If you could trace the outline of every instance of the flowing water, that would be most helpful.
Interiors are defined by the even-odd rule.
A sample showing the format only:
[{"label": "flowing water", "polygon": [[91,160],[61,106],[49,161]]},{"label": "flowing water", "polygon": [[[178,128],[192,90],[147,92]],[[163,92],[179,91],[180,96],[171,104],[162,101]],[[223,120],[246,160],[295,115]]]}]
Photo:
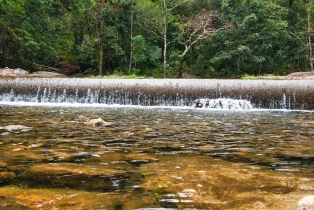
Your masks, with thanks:
[{"label": "flowing water", "polygon": [[[297,202],[302,196],[314,193],[313,151],[314,117],[313,112],[280,110],[234,111],[179,108],[152,108],[113,106],[101,107],[31,106],[11,105],[0,105],[0,126],[15,125],[24,125],[29,129],[19,130],[1,128],[0,165],[1,169],[0,206],[10,209],[296,209]],[[112,124],[106,127],[94,127],[79,121],[81,115],[91,119],[99,117]]]},{"label": "flowing water", "polygon": [[234,107],[227,104],[221,104],[218,100],[225,99],[238,100],[247,102],[255,108],[274,109],[314,110],[314,80],[255,80],[199,80],[151,79],[136,79],[132,80],[120,79],[75,79],[37,78],[33,79],[27,78],[5,79],[0,79],[0,101],[48,103],[100,104],[138,105],[141,106],[185,106],[190,107],[194,105],[194,100],[202,98],[209,101],[210,105],[219,103],[217,106],[209,108],[222,108],[233,109]]},{"label": "flowing water", "polygon": [[[240,81],[176,80],[176,84],[171,80],[98,80],[21,79],[0,79],[0,209],[41,209],[46,210],[89,209],[128,210],[134,209],[147,210],[192,209],[252,210],[256,209],[297,210],[297,203],[303,196],[314,194],[314,146],[313,141],[314,127],[313,96],[313,81]],[[104,119],[108,124],[101,126],[91,125],[87,119]]]}]

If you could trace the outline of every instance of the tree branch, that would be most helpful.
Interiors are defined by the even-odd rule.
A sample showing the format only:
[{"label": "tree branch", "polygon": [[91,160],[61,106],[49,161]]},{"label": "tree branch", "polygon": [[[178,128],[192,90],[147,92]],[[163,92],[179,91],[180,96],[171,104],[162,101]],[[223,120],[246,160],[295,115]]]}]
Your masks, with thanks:
[{"label": "tree branch", "polygon": [[179,41],[179,43],[184,45],[185,49],[181,56],[184,57],[194,44],[195,44],[200,40],[208,38],[210,35],[226,28],[231,28],[230,24],[227,25],[227,24],[223,27],[218,29],[213,26],[215,21],[218,19],[218,15],[216,11],[213,11],[213,12],[201,14],[193,18],[186,17],[182,17],[181,20],[182,26],[177,34]]},{"label": "tree branch", "polygon": [[297,34],[290,31],[289,32],[290,34],[294,36],[300,41],[303,46],[307,47],[309,45],[305,43],[304,42]]},{"label": "tree branch", "polygon": [[160,35],[155,32],[144,27],[140,24],[138,23],[136,23],[138,26],[147,31],[153,34],[159,38],[163,39],[163,36]]}]

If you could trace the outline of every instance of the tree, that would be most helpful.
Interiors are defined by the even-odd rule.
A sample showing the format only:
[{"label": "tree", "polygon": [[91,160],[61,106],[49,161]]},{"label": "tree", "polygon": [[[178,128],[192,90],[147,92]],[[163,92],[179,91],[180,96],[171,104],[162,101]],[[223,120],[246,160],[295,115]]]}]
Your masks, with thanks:
[{"label": "tree", "polygon": [[[314,12],[313,1],[311,0],[306,0],[305,4],[302,5],[304,5],[304,9],[306,12],[306,17],[304,18],[299,18],[299,24],[303,26],[303,29],[300,31],[290,31],[290,34],[297,38],[300,42],[306,49],[307,53],[307,59],[310,66],[310,70],[314,72],[314,63],[313,48],[313,44],[314,26],[314,22],[312,13]],[[291,7],[293,10],[293,3],[291,3]]]},{"label": "tree", "polygon": [[214,35],[213,40],[214,51],[217,51],[211,59],[211,63],[217,67],[215,68],[223,68],[229,76],[237,71],[238,76],[243,73],[256,74],[261,74],[276,68],[280,68],[280,64],[284,62],[286,46],[288,38],[287,27],[288,25],[285,19],[287,16],[287,10],[275,3],[270,1],[252,0],[245,0],[241,2],[229,0],[223,0],[220,12],[222,21],[232,21],[233,29],[229,31],[222,31]]},{"label": "tree", "polygon": [[[126,62],[126,58],[121,58],[125,53],[124,46],[130,42],[121,42],[128,36],[129,38],[129,30],[126,29],[129,24],[127,16],[129,14],[125,14],[126,6],[128,5],[128,1],[90,0],[92,3],[90,7],[86,8],[86,13],[87,15],[86,20],[87,24],[84,31],[88,34],[84,35],[84,40],[81,47],[81,52],[84,54],[88,53],[87,55],[92,66],[98,69],[98,74],[101,75],[105,73],[112,73],[114,68],[118,68],[121,61]],[[106,69],[102,68],[106,67]]]},{"label": "tree", "polygon": [[105,1],[103,0],[98,0],[97,3],[97,13],[99,17],[99,27],[95,27],[97,28],[98,38],[99,62],[99,74],[101,77],[103,73],[102,69],[103,63],[103,35],[102,37],[104,23],[103,14],[103,10],[105,5]]},{"label": "tree", "polygon": [[[307,62],[314,70],[313,45],[313,2],[309,0],[214,0],[207,1],[191,0],[61,0],[0,0],[0,66],[19,67],[31,70],[36,70],[43,65],[54,66],[61,61],[66,61],[72,64],[80,66],[83,70],[89,68],[95,69],[98,74],[126,73],[131,74],[134,66],[142,70],[138,73],[159,77],[165,77],[171,74],[176,75],[188,69],[190,73],[200,76],[209,76],[238,77],[246,73],[250,74],[277,73],[283,74],[288,71],[304,69]],[[230,30],[221,30],[226,28]]]},{"label": "tree", "polygon": [[134,0],[131,0],[130,9],[130,56],[129,63],[128,74],[132,74],[131,73],[133,58],[133,33],[134,17]]},{"label": "tree", "polygon": [[71,2],[51,0],[47,1],[43,0],[32,0],[26,1],[22,0],[12,1],[7,1],[3,0],[0,5],[0,7],[5,11],[0,13],[4,15],[0,19],[4,18],[4,24],[0,24],[0,28],[2,28],[2,34],[0,40],[2,50],[3,56],[0,55],[0,61],[2,64],[8,64],[13,67],[23,67],[30,70],[41,68],[41,64],[53,66],[61,60],[66,59],[70,60],[71,62],[75,60],[76,55],[73,55],[74,41],[74,30],[69,30],[75,23],[70,12],[76,9],[76,7],[80,0],[76,1],[76,5]]},{"label": "tree", "polygon": [[136,35],[138,36],[133,37],[132,41],[134,46],[133,47],[134,53],[133,58],[135,65],[135,69],[136,67],[136,63],[137,63],[146,59],[145,52],[146,48],[145,43],[145,39],[140,35]]},{"label": "tree", "polygon": [[[21,28],[22,21],[25,14],[24,8],[25,0],[14,1],[6,0],[0,0],[0,65],[2,66],[7,65],[8,60],[7,58],[15,54],[14,52],[17,48],[16,46],[22,44],[19,40],[23,38],[23,32]],[[14,50],[12,49],[14,46]]]},{"label": "tree", "polygon": [[[182,60],[191,48],[201,40],[207,39],[211,35],[223,29],[232,27],[228,24],[220,26],[214,23],[218,20],[218,15],[217,11],[203,11],[192,16],[193,17],[182,16],[180,20],[177,24],[177,32],[175,33],[177,41],[184,46],[183,52],[179,56],[180,62],[182,65]],[[180,77],[184,73],[179,71]]]},{"label": "tree", "polygon": [[160,38],[163,42],[163,73],[165,78],[167,63],[167,51],[168,45],[173,42],[168,39],[168,29],[169,25],[175,21],[177,17],[171,12],[176,8],[181,5],[189,1],[186,0],[160,0],[156,1],[148,0],[139,0],[136,6],[137,15],[139,20],[137,23],[141,28],[149,32],[155,36],[155,37]]}]

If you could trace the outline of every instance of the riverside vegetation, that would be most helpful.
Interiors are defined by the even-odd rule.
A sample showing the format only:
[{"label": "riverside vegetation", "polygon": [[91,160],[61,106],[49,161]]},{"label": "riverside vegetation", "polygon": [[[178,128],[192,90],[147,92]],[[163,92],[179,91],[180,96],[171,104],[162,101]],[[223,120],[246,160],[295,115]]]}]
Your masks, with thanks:
[{"label": "riverside vegetation", "polygon": [[[0,68],[22,68],[32,72],[42,70],[59,70],[58,64],[65,64],[73,70],[80,70],[96,75],[124,75],[152,77],[156,78],[173,77],[222,78],[239,78],[244,75],[263,75],[267,74],[284,75],[294,72],[313,70],[312,37],[313,25],[313,2],[300,0],[144,0],[17,0],[13,1],[5,0],[0,0]],[[68,74],[67,69],[61,69],[64,74]]]}]

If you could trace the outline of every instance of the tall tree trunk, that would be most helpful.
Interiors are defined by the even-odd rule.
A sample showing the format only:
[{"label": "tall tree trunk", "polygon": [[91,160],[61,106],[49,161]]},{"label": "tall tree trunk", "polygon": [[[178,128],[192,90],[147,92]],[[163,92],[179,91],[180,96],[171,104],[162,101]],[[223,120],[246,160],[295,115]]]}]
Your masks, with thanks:
[{"label": "tall tree trunk", "polygon": [[134,10],[133,5],[134,7],[134,1],[132,0],[131,2],[131,6],[130,10],[131,8],[130,23],[130,53],[129,66],[128,73],[130,76],[132,68],[133,54],[133,26],[134,14]]},{"label": "tall tree trunk", "polygon": [[311,42],[312,36],[312,31],[311,14],[311,8],[312,4],[310,1],[307,5],[308,21],[307,19],[308,23],[308,27],[307,31],[308,33],[307,32],[308,35],[307,40],[308,38],[308,44],[307,42],[309,49],[308,49],[309,51],[309,62],[311,69],[311,71],[314,71],[313,60],[314,59],[313,56],[312,41]]},{"label": "tall tree trunk", "polygon": [[6,41],[4,37],[6,32],[6,27],[4,27],[3,26],[2,31],[0,35],[0,69],[2,65],[3,68],[5,64],[5,54],[6,48],[5,50],[6,45]]},{"label": "tall tree trunk", "polygon": [[163,5],[164,9],[163,7],[164,15],[163,14],[164,18],[164,32],[163,36],[164,42],[163,59],[163,65],[164,75],[164,79],[166,76],[167,60],[167,13],[166,0],[163,0]]},{"label": "tall tree trunk", "polygon": [[[102,76],[102,72],[103,72],[102,68],[103,62],[103,44],[102,37],[102,33],[100,32],[99,34],[99,75]],[[100,30],[101,31],[103,27],[103,20],[101,20],[100,25]]]},{"label": "tall tree trunk", "polygon": [[101,20],[100,18],[99,34],[99,75],[102,76],[103,74],[103,68],[102,70],[103,62],[103,40],[102,33],[104,22],[102,15],[103,13],[104,1],[101,1],[100,4],[100,9],[99,13]]},{"label": "tall tree trunk", "polygon": [[314,60],[313,53],[312,38],[313,28],[312,30],[313,25],[311,19],[312,1],[313,0],[308,0],[305,5],[306,6],[307,18],[307,22],[305,28],[305,35],[306,33],[305,39],[295,33],[291,32],[289,33],[291,34],[297,38],[306,49],[307,51],[306,62],[306,69],[309,63],[311,71],[314,71]]},{"label": "tall tree trunk", "polygon": [[[163,58],[163,62],[164,78],[166,77],[167,60],[167,35],[168,34],[164,33],[164,43]],[[164,29],[166,33],[167,27],[165,23],[165,29]]]},{"label": "tall tree trunk", "polygon": [[237,61],[238,65],[238,78],[240,78],[240,55],[238,55],[238,63]]}]

